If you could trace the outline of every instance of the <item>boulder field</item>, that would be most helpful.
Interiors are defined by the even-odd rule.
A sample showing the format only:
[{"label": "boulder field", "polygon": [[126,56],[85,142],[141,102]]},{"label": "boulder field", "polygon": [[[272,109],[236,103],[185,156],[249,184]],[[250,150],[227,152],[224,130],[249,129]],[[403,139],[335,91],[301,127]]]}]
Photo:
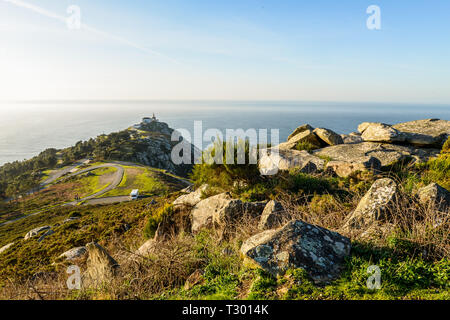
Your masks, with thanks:
[{"label": "boulder field", "polygon": [[339,135],[331,130],[323,128],[314,128],[307,124],[299,126],[288,138],[288,140],[275,147],[269,148],[259,161],[260,170],[267,173],[274,172],[274,167],[281,171],[285,170],[296,169],[309,173],[327,170],[332,172],[341,177],[346,177],[362,171],[376,171],[389,168],[396,164],[408,162],[422,163],[438,155],[443,144],[450,134],[450,121],[435,119],[425,119],[392,125],[366,122],[360,124],[357,132]]}]

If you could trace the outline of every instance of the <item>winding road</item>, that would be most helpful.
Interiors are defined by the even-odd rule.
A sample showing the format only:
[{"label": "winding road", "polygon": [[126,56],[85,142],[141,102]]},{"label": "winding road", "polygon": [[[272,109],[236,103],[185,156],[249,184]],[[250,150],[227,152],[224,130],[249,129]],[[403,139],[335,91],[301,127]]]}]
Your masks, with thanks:
[{"label": "winding road", "polygon": [[[79,202],[85,201],[96,198],[118,187],[122,180],[124,175],[124,171],[123,167],[117,164],[113,163],[107,163],[105,164],[99,165],[87,168],[74,173],[67,176],[67,179],[76,176],[98,169],[102,168],[106,168],[113,167],[117,169],[113,178],[113,180],[108,186],[101,190],[93,194],[78,200],[64,204],[67,205],[75,205]],[[111,202],[111,198],[106,198]],[[100,201],[96,204],[101,203]]]},{"label": "winding road", "polygon": [[85,164],[90,160],[87,159],[83,159],[66,168],[57,171],[50,174],[48,178],[41,183],[42,187],[46,186],[52,183],[61,177],[69,173],[73,170],[77,168],[79,166]]},{"label": "winding road", "polygon": [[[102,168],[115,168],[117,169],[110,184],[101,190],[95,193],[78,200],[60,204],[47,209],[44,209],[1,223],[0,226],[6,225],[25,218],[36,215],[54,208],[62,206],[74,206],[84,202],[91,205],[102,204],[111,204],[121,202],[129,201],[131,200],[129,196],[118,196],[98,198],[98,197],[107,193],[113,190],[119,186],[124,176],[125,171],[123,166],[130,166],[143,167],[142,165],[126,162],[116,161],[93,166],[74,172],[73,171],[83,164],[87,164],[89,160],[87,159],[82,159],[68,167],[51,173],[49,177],[41,183],[41,187],[40,190],[47,188],[51,184],[61,178],[64,180],[87,173],[94,170]],[[187,185],[192,184],[184,179],[176,178]]]},{"label": "winding road", "polygon": [[[64,206],[77,205],[79,202],[91,200],[93,204],[109,204],[117,202],[121,202],[130,200],[129,196],[108,197],[106,198],[94,199],[118,187],[122,180],[124,175],[124,169],[121,165],[114,163],[106,163],[99,165],[90,167],[73,173],[64,178],[64,180],[101,168],[113,167],[117,169],[112,181],[108,186],[101,190],[84,198],[74,201],[68,203],[64,203],[51,208],[52,209],[59,206]],[[69,167],[54,173],[47,179],[41,183],[41,187],[44,188],[50,184],[86,162],[88,160],[81,160]],[[49,210],[44,210],[46,209],[29,214],[1,223],[0,226],[6,225],[17,221]]]}]

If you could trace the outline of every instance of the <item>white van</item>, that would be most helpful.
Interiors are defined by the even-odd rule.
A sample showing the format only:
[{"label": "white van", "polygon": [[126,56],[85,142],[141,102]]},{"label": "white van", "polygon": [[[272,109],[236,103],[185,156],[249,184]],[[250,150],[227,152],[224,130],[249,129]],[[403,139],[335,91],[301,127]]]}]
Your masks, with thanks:
[{"label": "white van", "polygon": [[139,191],[138,189],[134,189],[130,194],[131,201],[132,200],[137,200],[139,196]]}]

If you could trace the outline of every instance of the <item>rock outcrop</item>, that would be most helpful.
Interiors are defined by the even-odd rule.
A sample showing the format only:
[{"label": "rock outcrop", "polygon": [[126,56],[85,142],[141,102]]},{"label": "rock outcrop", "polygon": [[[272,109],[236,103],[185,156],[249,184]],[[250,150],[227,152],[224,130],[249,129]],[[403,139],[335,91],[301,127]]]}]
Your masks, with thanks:
[{"label": "rock outcrop", "polygon": [[86,248],[88,252],[87,269],[84,275],[85,278],[82,284],[90,287],[93,286],[97,286],[107,281],[109,281],[116,275],[119,265],[109,254],[104,248],[97,243],[93,242],[86,245]]},{"label": "rock outcrop", "polygon": [[[166,170],[179,175],[184,176],[192,169],[192,164],[196,158],[200,157],[201,153],[196,147],[186,140],[177,132],[168,126],[165,122],[154,121],[149,123],[142,123],[129,128],[132,133],[130,137],[133,141],[133,151],[129,158],[124,160],[128,161],[141,163],[145,165]],[[173,163],[172,152],[175,154],[180,153],[180,158],[186,156],[190,159],[190,163]],[[175,133],[179,139],[178,141],[172,141],[172,136]],[[187,155],[182,154],[185,150],[190,153]]]},{"label": "rock outcrop", "polygon": [[394,128],[386,124],[380,123],[371,123],[366,126],[363,126],[363,129],[361,137],[364,141],[373,142],[378,142],[393,143],[404,142],[405,138],[403,134]]},{"label": "rock outcrop", "polygon": [[318,156],[328,157],[333,160],[355,163],[358,163],[367,157],[373,157],[379,159],[382,169],[404,161],[411,160],[416,163],[422,163],[427,161],[432,157],[439,155],[440,150],[436,149],[424,149],[407,146],[391,144],[370,142],[362,142],[364,143],[344,144],[324,148],[313,151],[313,155]]},{"label": "rock outcrop", "polygon": [[194,206],[202,200],[202,196],[205,191],[209,188],[209,186],[205,184],[200,187],[196,190],[192,192],[188,193],[177,198],[173,203],[174,206],[177,206],[192,207]]},{"label": "rock outcrop", "polygon": [[271,147],[261,158],[259,162],[259,168],[262,173],[265,174],[278,171],[287,171],[293,169],[297,169],[302,172],[308,173],[312,173],[324,170],[325,161],[316,156],[312,155],[306,151],[288,150],[281,149],[274,153]]},{"label": "rock outcrop", "polygon": [[349,255],[351,247],[350,240],[337,233],[317,226],[311,225],[299,220],[289,222],[289,223],[278,229],[267,230],[252,237],[245,241],[240,250],[246,264],[263,268],[263,269],[276,276],[284,273],[287,269],[294,268],[302,268],[307,272],[316,283],[326,283],[338,276],[345,258]]},{"label": "rock outcrop", "polygon": [[318,128],[313,131],[319,138],[321,140],[327,145],[331,145],[329,146],[343,144],[344,142],[341,136],[329,129],[322,128]]},{"label": "rock outcrop", "polygon": [[326,170],[333,172],[340,177],[349,177],[361,172],[367,172],[365,171],[376,172],[381,169],[381,162],[377,158],[368,156],[367,157],[357,158],[350,161],[329,161],[326,165]]},{"label": "rock outcrop", "polygon": [[229,223],[246,214],[253,216],[260,215],[264,209],[266,202],[244,202],[237,199],[233,199],[229,193],[222,193],[200,201],[191,211],[192,218],[191,231],[195,233],[202,229],[214,225],[223,226],[228,223]]},{"label": "rock outcrop", "polygon": [[348,232],[354,230],[366,229],[374,223],[374,222],[382,220],[386,218],[386,213],[393,202],[397,189],[397,185],[392,179],[384,178],[375,181],[369,190],[360,201],[356,209],[349,215],[343,227],[343,230]]},{"label": "rock outcrop", "polygon": [[435,119],[427,119],[425,120],[419,120],[396,124],[392,126],[387,124],[379,123],[372,123],[366,122],[362,123],[358,126],[358,130],[362,135],[362,139],[365,141],[395,143],[401,143],[423,147],[431,147],[440,148],[443,144],[450,134],[450,121]]},{"label": "rock outcrop", "polygon": [[49,226],[41,226],[43,227],[38,227],[31,230],[25,235],[24,240],[27,240],[37,236],[41,233],[50,229],[52,228]]},{"label": "rock outcrop", "polygon": [[65,258],[65,260],[70,261],[72,261],[81,258],[87,254],[87,250],[85,246],[81,246],[83,247],[76,247],[69,250],[63,253],[58,257],[61,258]]},{"label": "rock outcrop", "polygon": [[[374,171],[382,169],[387,169],[392,166],[404,162],[422,163],[438,155],[443,143],[450,133],[450,121],[430,119],[403,123],[392,126],[384,123],[368,122],[361,123],[358,127],[359,133],[355,132],[345,135],[339,135],[331,130],[322,128],[315,129],[307,124],[299,127],[289,136],[288,141],[280,144],[277,148],[269,148],[259,161],[260,174],[267,175],[275,174],[280,170],[289,170],[295,168],[307,173],[314,173],[324,170],[324,162],[321,158],[328,158],[335,162],[329,163],[327,167],[339,176],[346,177],[358,171]],[[295,150],[300,142],[307,143],[312,150],[311,153],[305,150],[301,151]]]},{"label": "rock outcrop", "polygon": [[289,141],[290,140],[295,136],[298,134],[303,132],[307,130],[313,131],[315,129],[308,124],[305,124],[298,127],[289,135],[287,140]]},{"label": "rock outcrop", "polygon": [[278,145],[279,149],[286,150],[291,150],[295,149],[299,143],[308,143],[313,149],[317,149],[324,146],[342,144],[343,140],[341,136],[329,129],[323,128],[317,128],[315,129],[309,125],[305,124],[295,129],[293,133],[289,136],[287,141]]},{"label": "rock outcrop", "polygon": [[316,149],[321,147],[321,142],[317,135],[311,130],[307,130],[303,131],[290,138],[287,142],[281,143],[278,147],[283,150],[290,150],[295,149],[298,144],[301,143],[307,143],[311,145],[312,147]]},{"label": "rock outcrop", "polygon": [[285,219],[286,212],[281,203],[274,200],[270,200],[267,204],[264,209],[261,216],[258,227],[261,230],[265,230],[272,229],[276,228],[280,226],[284,217]]},{"label": "rock outcrop", "polygon": [[440,210],[445,210],[450,207],[450,192],[436,183],[432,183],[427,186],[422,188],[418,192],[418,196],[421,203],[425,205],[431,205]]},{"label": "rock outcrop", "polygon": [[391,126],[395,129],[403,133],[405,137],[405,141],[410,144],[420,146],[432,146],[440,148],[447,139],[450,134],[450,121],[437,119],[427,119],[423,120],[419,120],[402,123]]}]

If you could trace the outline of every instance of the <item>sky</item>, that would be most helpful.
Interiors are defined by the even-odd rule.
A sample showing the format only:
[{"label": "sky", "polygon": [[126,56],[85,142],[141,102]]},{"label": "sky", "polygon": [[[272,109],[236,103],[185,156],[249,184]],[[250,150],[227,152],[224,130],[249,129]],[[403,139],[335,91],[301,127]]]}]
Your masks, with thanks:
[{"label": "sky", "polygon": [[[224,1],[202,0],[145,0],[0,0],[0,101],[73,100],[272,100],[402,102],[450,104],[450,1],[446,0],[367,0],[322,0],[308,1],[230,0]],[[370,30],[365,23],[370,15],[366,11],[371,4],[380,7],[381,30]],[[80,28],[69,28],[66,19],[75,13],[67,10],[73,5],[80,9]]]}]

